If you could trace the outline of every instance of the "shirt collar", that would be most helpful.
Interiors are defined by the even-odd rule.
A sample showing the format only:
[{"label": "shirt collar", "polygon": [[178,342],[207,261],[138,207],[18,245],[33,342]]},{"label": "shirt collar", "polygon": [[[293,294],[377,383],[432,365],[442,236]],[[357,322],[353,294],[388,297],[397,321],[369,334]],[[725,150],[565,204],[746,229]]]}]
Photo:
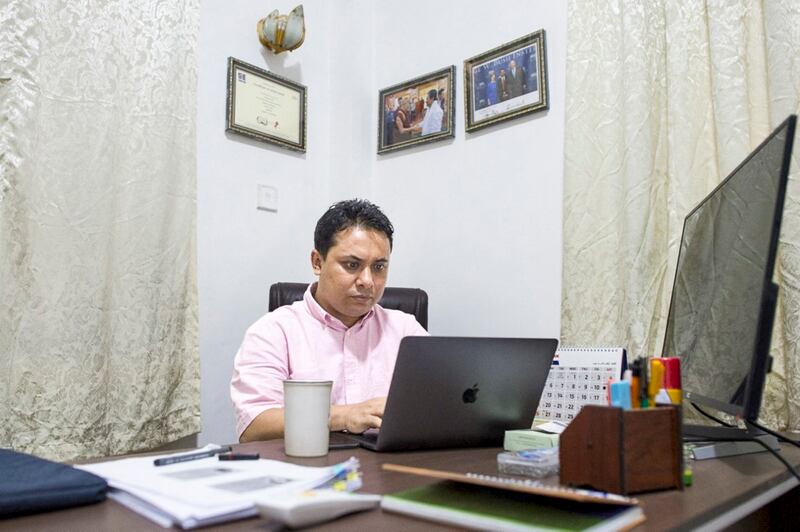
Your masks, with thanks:
[{"label": "shirt collar", "polygon": [[[304,295],[304,301],[311,315],[317,320],[324,325],[343,330],[348,329],[346,325],[340,320],[329,313],[317,302],[313,295],[316,290],[317,282],[310,283]],[[375,314],[375,305],[357,322],[350,329],[358,330],[362,328]]]}]

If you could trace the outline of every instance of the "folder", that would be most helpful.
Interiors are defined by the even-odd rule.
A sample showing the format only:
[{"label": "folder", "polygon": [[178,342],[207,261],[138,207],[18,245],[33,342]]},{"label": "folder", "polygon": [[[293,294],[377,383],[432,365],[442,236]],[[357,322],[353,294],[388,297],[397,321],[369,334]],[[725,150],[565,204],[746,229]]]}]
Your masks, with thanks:
[{"label": "folder", "polygon": [[93,474],[62,464],[7,449],[0,449],[0,517],[9,517],[95,503],[105,500],[108,486],[105,480]]}]

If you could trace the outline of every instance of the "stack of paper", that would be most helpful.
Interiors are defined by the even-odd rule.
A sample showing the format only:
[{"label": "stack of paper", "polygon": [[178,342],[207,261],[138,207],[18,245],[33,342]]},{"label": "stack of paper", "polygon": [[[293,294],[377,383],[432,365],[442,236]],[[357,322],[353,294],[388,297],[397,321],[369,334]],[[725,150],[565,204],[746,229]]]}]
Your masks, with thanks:
[{"label": "stack of paper", "polygon": [[[269,460],[243,461],[219,461],[216,456],[160,466],[154,466],[154,459],[172,455],[131,458],[78,466],[106,479],[111,487],[109,497],[165,527],[177,526],[187,529],[253,516],[259,513],[253,501],[271,496],[299,493],[324,484],[350,470],[359,468],[356,459],[332,467],[306,467]],[[219,446],[210,445],[203,449],[211,450]]]}]

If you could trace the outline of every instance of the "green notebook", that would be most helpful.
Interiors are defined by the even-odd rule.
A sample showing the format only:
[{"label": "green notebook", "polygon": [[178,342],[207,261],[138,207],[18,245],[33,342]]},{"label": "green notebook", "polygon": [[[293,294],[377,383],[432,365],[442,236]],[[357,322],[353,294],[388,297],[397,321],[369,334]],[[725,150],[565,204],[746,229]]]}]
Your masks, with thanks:
[{"label": "green notebook", "polygon": [[453,481],[445,481],[384,496],[381,505],[383,509],[444,523],[465,527],[490,530],[612,530],[627,529],[645,520],[641,507],[592,503],[550,497]]}]

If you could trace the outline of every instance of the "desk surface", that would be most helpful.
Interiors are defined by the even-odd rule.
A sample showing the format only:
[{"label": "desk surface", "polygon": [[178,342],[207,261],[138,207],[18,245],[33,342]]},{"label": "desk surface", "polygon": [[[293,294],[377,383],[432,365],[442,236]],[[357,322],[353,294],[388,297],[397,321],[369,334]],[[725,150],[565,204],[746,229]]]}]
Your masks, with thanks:
[{"label": "desk surface", "polygon": [[[694,463],[695,484],[683,491],[675,490],[638,495],[648,520],[640,529],[661,530],[676,528],[692,528],[705,524],[713,524],[715,529],[732,523],[794,488],[798,483],[775,458],[764,453]],[[410,475],[381,471],[381,463],[391,463],[463,472],[497,474],[496,456],[500,449],[473,449],[396,453],[376,453],[360,449],[332,451],[327,457],[310,459],[291,459],[284,456],[282,440],[238,445],[236,449],[243,452],[259,452],[263,458],[284,460],[306,466],[325,466],[343,461],[352,455],[359,458],[364,476],[363,492],[385,494],[427,483],[427,479]],[[45,531],[86,530],[164,530],[151,522],[108,499],[100,504],[0,521],[0,530],[24,529]],[[378,509],[344,517],[319,527],[325,530],[447,530],[430,522],[408,518]],[[256,517],[214,528],[225,530],[278,530],[280,526]],[[793,464],[800,464],[800,449],[783,445],[782,454]]]}]

